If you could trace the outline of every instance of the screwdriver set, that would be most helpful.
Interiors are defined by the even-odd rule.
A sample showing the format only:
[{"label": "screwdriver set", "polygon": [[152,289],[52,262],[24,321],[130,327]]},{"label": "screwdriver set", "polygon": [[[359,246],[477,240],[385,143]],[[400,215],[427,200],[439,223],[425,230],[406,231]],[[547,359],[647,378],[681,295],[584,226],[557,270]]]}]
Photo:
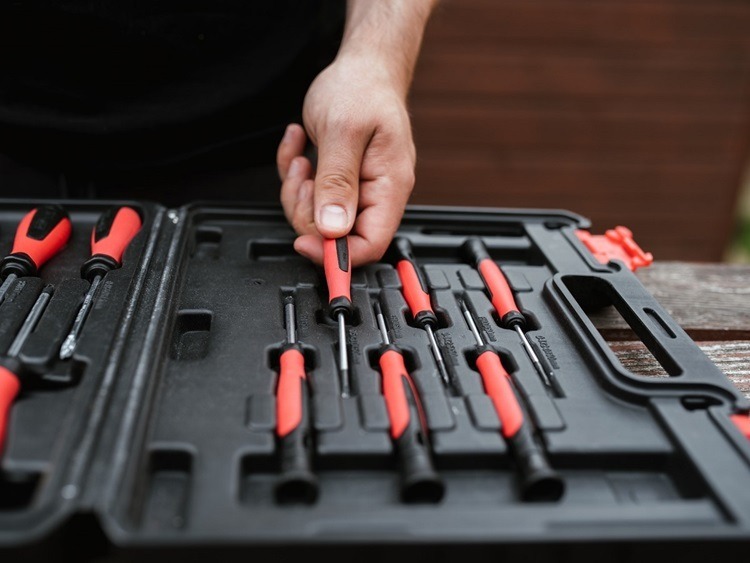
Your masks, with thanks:
[{"label": "screwdriver set", "polygon": [[[324,241],[324,266],[313,264],[293,251],[294,235],[279,209],[195,203],[175,210],[144,202],[29,202],[0,200],[0,276],[0,431],[0,544],[20,549],[36,542],[65,542],[67,530],[95,529],[116,549],[345,545],[444,546],[559,545],[579,542],[740,541],[750,537],[750,443],[744,433],[750,404],[649,294],[631,270],[651,262],[624,228],[591,236],[587,219],[566,211],[411,207],[382,261],[352,270],[347,238]],[[624,369],[590,318],[605,306],[617,310],[665,372],[663,377],[645,377]]]}]

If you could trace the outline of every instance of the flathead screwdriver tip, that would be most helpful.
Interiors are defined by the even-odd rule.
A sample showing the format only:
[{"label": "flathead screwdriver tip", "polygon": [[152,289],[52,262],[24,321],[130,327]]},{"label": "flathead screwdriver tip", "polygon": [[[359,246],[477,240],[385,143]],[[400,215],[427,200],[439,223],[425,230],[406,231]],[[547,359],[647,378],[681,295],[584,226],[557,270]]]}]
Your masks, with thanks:
[{"label": "flathead screwdriver tip", "polygon": [[76,347],[76,338],[72,335],[68,335],[65,340],[61,346],[59,356],[61,360],[65,360],[71,357]]}]

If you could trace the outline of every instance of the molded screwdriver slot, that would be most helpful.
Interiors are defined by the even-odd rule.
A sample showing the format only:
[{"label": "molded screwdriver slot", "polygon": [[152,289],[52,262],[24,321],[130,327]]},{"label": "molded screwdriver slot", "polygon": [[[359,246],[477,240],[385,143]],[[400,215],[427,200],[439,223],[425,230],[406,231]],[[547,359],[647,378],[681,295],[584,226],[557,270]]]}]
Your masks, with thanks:
[{"label": "molded screwdriver slot", "polygon": [[178,312],[171,347],[171,360],[190,361],[199,360],[207,356],[209,348],[211,326],[213,313],[207,310],[183,310]]},{"label": "molded screwdriver slot", "polygon": [[196,258],[211,259],[216,259],[219,255],[219,248],[223,235],[223,231],[220,227],[210,226],[199,226],[194,233],[194,243],[191,255]]}]

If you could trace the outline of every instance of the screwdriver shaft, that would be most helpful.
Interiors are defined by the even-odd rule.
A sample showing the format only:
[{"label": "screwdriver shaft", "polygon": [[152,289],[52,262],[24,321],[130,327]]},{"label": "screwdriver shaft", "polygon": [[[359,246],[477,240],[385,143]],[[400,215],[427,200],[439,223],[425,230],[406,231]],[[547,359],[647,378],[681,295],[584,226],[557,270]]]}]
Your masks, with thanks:
[{"label": "screwdriver shaft", "polygon": [[287,333],[287,339],[289,344],[293,344],[296,343],[296,335],[294,303],[291,297],[287,299],[285,306],[285,317]]},{"label": "screwdriver shaft", "polygon": [[37,324],[42,315],[51,296],[51,288],[48,288],[40,294],[11,345],[7,354],[8,357],[16,357],[20,352],[26,340]]},{"label": "screwdriver shaft", "polygon": [[447,388],[451,389],[451,381],[444,361],[436,340],[433,330],[429,325],[425,325],[425,329],[427,333],[436,363],[441,377]]},{"label": "screwdriver shaft", "polygon": [[346,343],[346,330],[344,314],[340,312],[338,315],[339,362],[341,379],[341,390],[343,396],[349,396],[350,392],[349,371]]},{"label": "screwdriver shaft", "polygon": [[71,357],[77,345],[77,342],[87,317],[90,311],[96,293],[101,280],[101,276],[96,276],[92,281],[81,306],[74,321],[73,326],[70,332],[67,336],[61,347],[59,357],[64,360]]},{"label": "screwdriver shaft", "polygon": [[530,344],[526,335],[517,324],[514,328],[519,335],[522,344],[545,385],[551,388],[554,388],[549,376],[542,365],[538,357]]},{"label": "screwdriver shaft", "polygon": [[0,305],[4,301],[7,293],[9,289],[12,284],[17,278],[16,274],[10,273],[6,278],[0,287]]}]

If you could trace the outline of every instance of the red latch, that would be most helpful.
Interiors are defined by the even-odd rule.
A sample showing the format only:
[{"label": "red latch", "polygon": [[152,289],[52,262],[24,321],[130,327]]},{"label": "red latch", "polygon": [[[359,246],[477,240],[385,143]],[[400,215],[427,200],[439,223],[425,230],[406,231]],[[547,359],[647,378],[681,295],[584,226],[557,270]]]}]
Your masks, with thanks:
[{"label": "red latch", "polygon": [[731,420],[739,430],[743,433],[746,438],[750,439],[750,417],[746,414],[736,414],[730,416]]},{"label": "red latch", "polygon": [[632,232],[624,226],[618,226],[614,229],[607,230],[604,235],[593,235],[584,230],[577,230],[576,234],[597,260],[606,265],[612,259],[620,260],[626,264],[631,271],[648,266],[653,262],[653,255],[643,251],[633,239]]}]

